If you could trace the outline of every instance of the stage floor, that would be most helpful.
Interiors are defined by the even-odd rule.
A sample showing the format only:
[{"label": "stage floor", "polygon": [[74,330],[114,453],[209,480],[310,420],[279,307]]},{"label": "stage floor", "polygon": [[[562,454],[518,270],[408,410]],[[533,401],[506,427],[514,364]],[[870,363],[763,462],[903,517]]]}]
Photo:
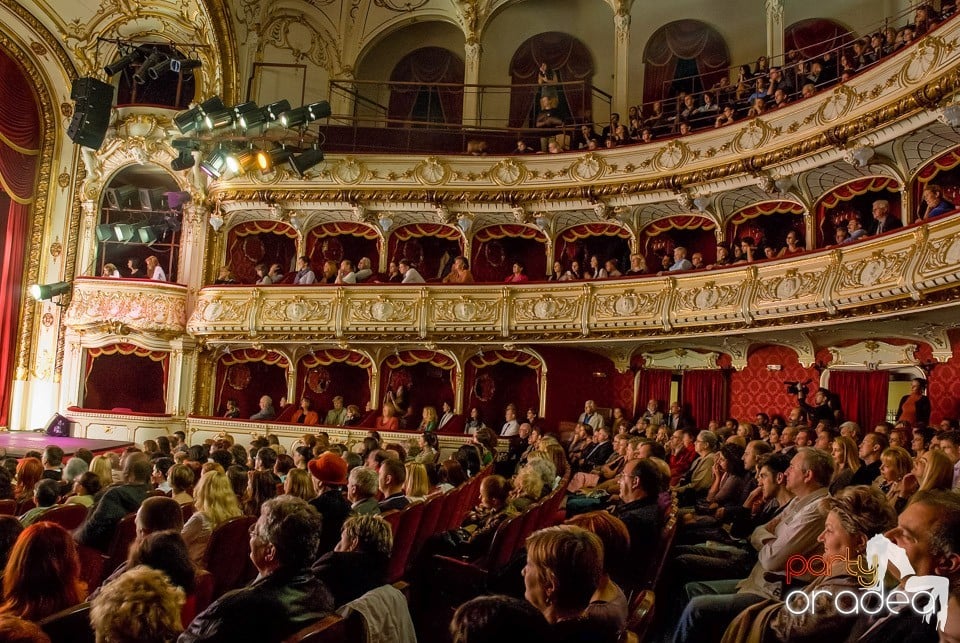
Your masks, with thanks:
[{"label": "stage floor", "polygon": [[83,448],[89,449],[95,454],[118,449],[133,445],[133,442],[123,441],[90,439],[71,437],[59,437],[49,436],[44,433],[21,431],[0,433],[0,447],[8,456],[23,457],[29,450],[42,451],[47,445],[56,445],[62,448],[66,456],[74,455],[78,449]]}]

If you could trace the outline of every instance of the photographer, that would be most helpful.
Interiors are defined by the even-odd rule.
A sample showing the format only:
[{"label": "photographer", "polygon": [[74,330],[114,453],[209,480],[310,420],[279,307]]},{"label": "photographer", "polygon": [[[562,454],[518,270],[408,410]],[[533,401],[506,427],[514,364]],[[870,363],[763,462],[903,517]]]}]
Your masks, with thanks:
[{"label": "photographer", "polygon": [[818,388],[814,396],[814,405],[808,404],[804,399],[808,391],[806,383],[793,385],[788,390],[796,395],[800,408],[806,412],[813,427],[821,420],[829,421],[832,426],[838,426],[841,417],[840,402],[828,389],[822,387]]}]

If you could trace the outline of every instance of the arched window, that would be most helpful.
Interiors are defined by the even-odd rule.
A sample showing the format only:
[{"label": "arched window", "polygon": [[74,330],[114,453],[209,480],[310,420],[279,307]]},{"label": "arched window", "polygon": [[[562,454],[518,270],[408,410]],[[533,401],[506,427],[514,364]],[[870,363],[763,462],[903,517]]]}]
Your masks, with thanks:
[{"label": "arched window", "polygon": [[669,23],[660,28],[650,37],[644,50],[644,103],[661,100],[677,95],[680,91],[695,92],[710,88],[728,73],[730,63],[728,47],[723,37],[712,26],[697,20],[685,19]]},{"label": "arched window", "polygon": [[390,76],[390,83],[412,83],[406,86],[391,85],[388,118],[392,121],[416,121],[434,123],[460,124],[462,120],[463,92],[462,87],[444,87],[445,84],[463,85],[464,79],[464,63],[462,59],[447,49],[439,47],[425,47],[410,52],[397,63]]},{"label": "arched window", "polygon": [[[509,127],[537,127],[538,116],[545,106],[562,122],[592,121],[591,94],[589,90],[594,72],[593,57],[585,44],[570,34],[559,32],[545,32],[532,37],[520,45],[511,59],[510,68],[511,83],[514,87],[511,92]],[[554,86],[555,92],[540,86],[532,88],[528,85],[537,85],[541,64],[546,64],[549,75],[561,84]],[[573,85],[562,84],[575,81],[581,83]]]},{"label": "arched window", "polygon": [[[194,98],[196,89],[195,70],[176,71],[168,64],[159,68],[156,79],[149,76],[144,77],[140,72],[141,63],[130,66],[120,72],[117,100],[117,106],[132,105],[154,105],[182,109],[186,109]],[[142,53],[149,62],[149,57],[155,49],[158,55],[155,59],[162,64],[164,60],[182,60],[196,56],[185,56],[171,45],[158,43],[139,47]],[[145,81],[141,83],[136,78],[141,78]]]}]

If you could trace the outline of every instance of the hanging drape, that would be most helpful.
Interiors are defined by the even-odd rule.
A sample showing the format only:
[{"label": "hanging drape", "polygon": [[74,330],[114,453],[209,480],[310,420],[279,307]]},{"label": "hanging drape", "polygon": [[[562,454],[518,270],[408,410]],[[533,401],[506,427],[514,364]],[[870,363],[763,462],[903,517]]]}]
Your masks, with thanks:
[{"label": "hanging drape", "polygon": [[261,396],[268,395],[272,398],[276,412],[280,414],[279,400],[287,394],[287,371],[289,363],[287,358],[278,352],[252,349],[235,350],[220,357],[217,363],[216,376],[215,414],[222,414],[227,399],[237,399],[243,419],[258,411],[258,402]]},{"label": "hanging drape", "polygon": [[108,410],[115,409],[128,409],[135,412],[161,413],[165,411],[166,386],[169,367],[169,352],[155,351],[129,344],[122,343],[87,349],[84,380],[84,394],[82,404],[84,408]]},{"label": "hanging drape", "polygon": [[856,422],[867,431],[886,419],[886,410],[889,380],[889,373],[885,371],[863,371],[831,370],[828,385],[831,392],[839,396],[844,419],[848,419]]},{"label": "hanging drape", "polygon": [[425,279],[433,280],[441,276],[442,269],[452,263],[453,258],[463,253],[463,236],[461,230],[454,226],[439,224],[422,223],[404,225],[397,228],[390,235],[388,245],[388,255],[393,262],[403,258],[410,260]]},{"label": "hanging drape", "polygon": [[[396,64],[390,76],[390,82],[403,82],[418,83],[418,85],[397,85],[391,87],[388,111],[388,118],[392,121],[405,121],[414,120],[413,111],[421,91],[436,91],[442,111],[442,122],[450,124],[460,124],[462,120],[464,69],[464,61],[453,52],[441,47],[423,47],[409,53]],[[457,84],[461,87],[444,87],[437,84]]]},{"label": "hanging drape", "polygon": [[569,117],[576,121],[589,121],[591,112],[591,96],[588,89],[594,73],[594,63],[588,47],[574,36],[560,32],[545,32],[529,38],[516,49],[510,64],[511,84],[515,86],[511,91],[509,127],[522,127],[533,126],[529,119],[534,114],[538,93],[537,85],[540,64],[545,63],[549,69],[556,72],[561,83],[576,83],[562,85],[560,94],[565,98],[565,105],[559,105],[560,113],[569,110]]},{"label": "hanging drape", "polygon": [[681,396],[683,407],[689,411],[697,428],[705,429],[711,419],[722,422],[728,414],[728,380],[726,371],[718,369],[708,370],[688,370],[683,373],[681,388]]},{"label": "hanging drape", "polygon": [[268,269],[271,263],[279,263],[284,271],[290,270],[296,250],[297,231],[289,224],[279,221],[248,221],[231,228],[227,236],[226,265],[233,271],[240,283],[255,283],[258,279],[254,267],[259,263],[265,263]]},{"label": "hanging drape", "polygon": [[665,412],[668,406],[672,376],[672,371],[665,369],[642,369],[637,374],[635,381],[634,403],[632,413],[634,417],[643,413],[650,399],[657,400],[660,412]]},{"label": "hanging drape", "polygon": [[784,51],[797,50],[803,59],[810,59],[818,57],[828,51],[834,51],[853,40],[851,33],[842,25],[829,19],[819,18],[811,18],[794,23],[787,27],[784,33]]},{"label": "hanging drape", "polygon": [[0,52],[0,82],[4,97],[0,104],[0,235],[0,299],[4,303],[0,308],[0,427],[8,424],[16,356],[18,323],[23,297],[23,268],[26,244],[30,236],[30,212],[35,192],[37,169],[40,156],[40,124],[34,86],[26,79],[17,63]]},{"label": "hanging drape", "polygon": [[875,176],[855,180],[834,188],[825,194],[818,203],[818,209],[832,209],[842,202],[850,200],[858,196],[871,192],[889,191],[894,192],[899,191],[899,184],[897,180],[889,177]]},{"label": "hanging drape", "polygon": [[332,407],[333,398],[339,395],[344,397],[345,405],[355,404],[362,410],[370,400],[370,370],[373,362],[364,354],[342,349],[327,349],[316,351],[301,358],[297,366],[297,400],[307,397],[312,401],[315,409],[324,417],[323,413]]},{"label": "hanging drape", "polygon": [[644,50],[644,103],[665,99],[668,95],[668,90],[675,78],[678,59],[694,60],[703,86],[709,88],[727,74],[730,63],[728,48],[724,39],[715,29],[698,20],[686,19],[672,22],[660,28],[651,36]]},{"label": "hanging drape", "polygon": [[332,260],[338,263],[343,259],[351,259],[354,265],[363,257],[369,258],[374,272],[379,271],[379,236],[373,228],[365,224],[350,222],[331,222],[314,227],[306,234],[305,251],[316,271],[327,260]]}]

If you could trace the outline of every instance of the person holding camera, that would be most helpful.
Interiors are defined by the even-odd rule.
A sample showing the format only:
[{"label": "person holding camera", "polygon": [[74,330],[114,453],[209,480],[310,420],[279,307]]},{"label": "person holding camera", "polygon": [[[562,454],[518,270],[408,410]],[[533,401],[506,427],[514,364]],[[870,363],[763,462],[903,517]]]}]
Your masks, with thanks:
[{"label": "person holding camera", "polygon": [[841,417],[839,401],[829,390],[823,387],[818,388],[814,396],[814,405],[808,404],[805,399],[807,388],[805,384],[792,386],[792,392],[796,394],[799,406],[805,411],[810,419],[811,425],[814,426],[822,420],[828,421],[831,426],[837,426]]}]

